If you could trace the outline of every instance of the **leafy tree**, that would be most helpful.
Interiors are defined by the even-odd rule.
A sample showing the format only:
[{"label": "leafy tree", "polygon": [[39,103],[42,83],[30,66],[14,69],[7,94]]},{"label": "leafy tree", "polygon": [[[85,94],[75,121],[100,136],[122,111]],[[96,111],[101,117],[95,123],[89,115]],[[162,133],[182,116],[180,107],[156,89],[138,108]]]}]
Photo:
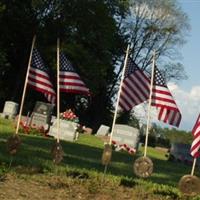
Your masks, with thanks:
[{"label": "leafy tree", "polygon": [[180,143],[191,144],[193,139],[191,132],[187,132],[182,130],[178,130],[174,128],[171,129],[165,128],[163,130],[165,137],[169,139],[171,143]]},{"label": "leafy tree", "polygon": [[141,128],[139,126],[139,121],[135,115],[134,116],[134,112],[123,112],[119,113],[119,116],[116,121],[117,123],[126,124],[127,124],[135,128],[139,128],[137,129]]},{"label": "leafy tree", "polygon": [[[171,0],[167,1],[163,0],[131,0],[124,3],[129,4],[129,13],[126,18],[126,19],[121,22],[122,29],[127,37],[131,48],[130,52],[130,56],[135,63],[143,70],[150,74],[150,70],[152,61],[152,54],[155,49],[156,53],[156,63],[158,67],[163,73],[167,81],[172,80],[176,81],[187,78],[187,77],[184,71],[184,66],[178,61],[180,56],[179,48],[185,43],[185,37],[190,27],[188,23],[188,19],[186,14],[182,11],[177,1]],[[123,65],[121,65],[117,74],[116,82],[122,70]]]},{"label": "leafy tree", "polygon": [[[113,83],[116,58],[120,57],[124,54],[123,50],[125,46],[125,42],[124,37],[120,31],[117,20],[118,16],[126,12],[123,4],[119,1],[93,1],[88,0],[72,1],[59,1],[55,0],[45,1],[38,0],[30,1],[14,1],[16,0],[6,1],[2,1],[5,7],[0,18],[0,24],[2,28],[1,40],[5,55],[10,65],[8,67],[1,64],[4,73],[1,74],[1,79],[6,86],[4,89],[5,92],[1,100],[1,107],[6,99],[20,102],[28,60],[32,38],[35,33],[37,34],[36,46],[38,47],[45,62],[51,69],[55,80],[56,56],[56,39],[59,35],[61,39],[61,49],[65,52],[92,93],[88,108],[81,120],[81,122],[96,128],[103,122],[109,123],[111,117],[110,110],[112,103],[111,99],[107,92],[109,88]],[[34,91],[28,89],[28,93],[26,98],[25,109],[26,110],[32,107],[36,100],[44,100],[41,94],[35,95]],[[72,95],[67,99],[68,95],[64,95],[62,101],[62,106],[75,106],[74,101],[76,97]]]}]

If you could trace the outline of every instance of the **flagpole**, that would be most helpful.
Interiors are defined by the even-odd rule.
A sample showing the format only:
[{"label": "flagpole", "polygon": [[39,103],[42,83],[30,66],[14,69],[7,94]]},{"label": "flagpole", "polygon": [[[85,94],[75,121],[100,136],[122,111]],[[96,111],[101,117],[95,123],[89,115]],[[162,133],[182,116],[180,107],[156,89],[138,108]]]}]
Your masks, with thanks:
[{"label": "flagpole", "polygon": [[113,121],[112,126],[110,137],[109,143],[111,146],[113,134],[114,130],[114,126],[116,121],[117,114],[119,103],[120,95],[123,81],[126,67],[127,63],[128,57],[130,46],[129,44],[127,47],[126,54],[124,62],[124,66],[123,67],[121,80],[119,89],[118,94],[116,105],[115,110]]},{"label": "flagpole", "polygon": [[195,167],[196,165],[196,160],[198,159],[194,158],[193,163],[192,169],[191,172],[192,177],[194,174]]},{"label": "flagpole", "polygon": [[57,142],[59,143],[60,122],[60,40],[61,39],[57,38]]},{"label": "flagpole", "polygon": [[151,81],[150,88],[149,101],[148,105],[147,120],[146,134],[145,141],[144,152],[144,156],[145,158],[147,153],[148,137],[149,133],[150,119],[150,113],[152,101],[152,93],[153,85],[154,77],[155,61],[155,49],[153,52],[152,70],[151,73]]},{"label": "flagpole", "polygon": [[20,110],[19,112],[17,124],[15,134],[18,134],[20,122],[21,121],[21,117],[23,108],[24,102],[26,91],[28,79],[30,69],[31,65],[32,56],[33,50],[35,43],[36,39],[36,35],[34,35],[32,42],[32,44],[29,58],[27,71],[24,85],[22,98],[21,101]]}]

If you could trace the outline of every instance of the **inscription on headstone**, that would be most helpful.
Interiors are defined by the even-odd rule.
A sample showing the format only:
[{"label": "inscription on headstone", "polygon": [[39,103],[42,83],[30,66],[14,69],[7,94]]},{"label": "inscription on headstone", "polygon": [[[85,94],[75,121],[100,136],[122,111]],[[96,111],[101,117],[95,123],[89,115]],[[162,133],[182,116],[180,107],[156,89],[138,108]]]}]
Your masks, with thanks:
[{"label": "inscription on headstone", "polygon": [[126,125],[118,124],[117,123],[114,127],[112,140],[116,143],[116,145],[120,147],[121,146],[127,147],[132,149],[137,150],[139,142],[139,130],[130,126]]},{"label": "inscription on headstone", "polygon": [[[59,139],[68,141],[72,141],[76,140],[78,136],[76,131],[77,127],[77,123],[64,120],[60,120],[60,124]],[[52,136],[56,138],[57,138],[58,131],[57,130],[57,121],[56,119],[53,123],[53,124],[50,128],[48,135]]]},{"label": "inscription on headstone", "polygon": [[37,101],[39,102],[36,102],[36,104],[34,108],[34,110],[31,116],[31,124],[29,125],[33,126],[38,127],[49,125],[50,125],[51,120],[51,116],[53,108],[53,105],[48,103],[41,102]]}]

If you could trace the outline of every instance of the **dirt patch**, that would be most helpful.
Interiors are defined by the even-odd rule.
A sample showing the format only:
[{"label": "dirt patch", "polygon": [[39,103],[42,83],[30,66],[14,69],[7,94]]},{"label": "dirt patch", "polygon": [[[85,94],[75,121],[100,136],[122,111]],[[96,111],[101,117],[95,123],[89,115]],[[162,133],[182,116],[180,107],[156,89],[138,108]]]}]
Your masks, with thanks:
[{"label": "dirt patch", "polygon": [[[91,200],[139,200],[137,199],[144,200],[163,200],[166,198],[162,197],[153,195],[142,189],[142,187],[135,185],[137,186],[130,187],[130,185],[127,187],[121,184],[113,182],[107,181],[101,182],[102,180],[87,178],[89,179],[82,179],[74,178],[67,176],[43,175],[45,174],[29,175],[24,174],[19,175],[10,173],[11,174],[6,174],[6,177],[0,181],[0,199],[3,200],[51,200]],[[166,199],[170,200],[169,198]]]}]

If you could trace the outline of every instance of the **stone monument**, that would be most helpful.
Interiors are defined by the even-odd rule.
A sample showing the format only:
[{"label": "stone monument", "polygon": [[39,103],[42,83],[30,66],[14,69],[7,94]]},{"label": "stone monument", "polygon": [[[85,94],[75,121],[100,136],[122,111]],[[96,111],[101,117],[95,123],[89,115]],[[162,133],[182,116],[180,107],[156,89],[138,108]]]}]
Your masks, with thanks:
[{"label": "stone monument", "polygon": [[[59,139],[67,141],[73,141],[78,139],[78,132],[75,130],[77,130],[77,126],[78,124],[77,123],[65,120],[61,120],[60,118],[60,124]],[[58,134],[57,127],[57,120],[54,120],[53,124],[50,128],[50,129],[48,133],[48,135],[53,136],[55,138],[57,138],[57,132]]]},{"label": "stone monument", "polygon": [[16,103],[12,101],[6,101],[4,105],[3,113],[2,114],[1,113],[2,117],[7,118],[15,118],[16,114],[17,116],[18,109],[18,105],[19,107],[18,103]]},{"label": "stone monument", "polygon": [[48,126],[49,127],[50,125],[52,112],[54,107],[53,105],[48,103],[37,101],[35,105],[34,109],[31,115],[30,126],[35,127],[39,127],[43,126],[44,127]]},{"label": "stone monument", "polygon": [[137,151],[139,143],[139,130],[130,126],[121,124],[115,124],[113,132],[113,135],[112,140],[113,144],[115,144],[118,150],[122,149],[132,152],[130,153],[135,153]]},{"label": "stone monument", "polygon": [[101,125],[98,130],[96,135],[99,136],[106,136],[109,132],[110,127],[105,125]]}]

